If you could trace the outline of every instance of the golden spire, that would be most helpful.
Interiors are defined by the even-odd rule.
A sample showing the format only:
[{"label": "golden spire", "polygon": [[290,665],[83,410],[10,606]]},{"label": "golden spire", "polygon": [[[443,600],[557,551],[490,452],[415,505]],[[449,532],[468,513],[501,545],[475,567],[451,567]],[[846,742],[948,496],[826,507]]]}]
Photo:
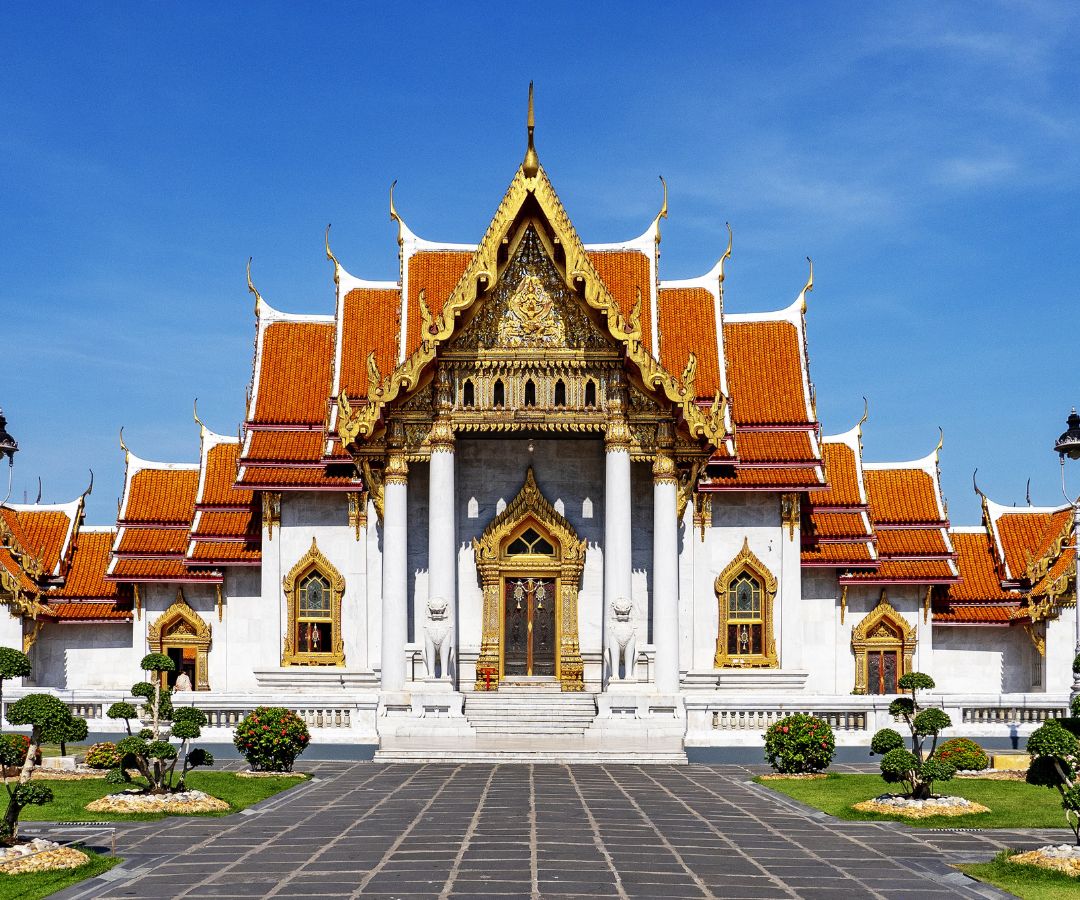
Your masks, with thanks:
[{"label": "golden spire", "polygon": [[527,121],[527,131],[528,137],[527,150],[522,165],[523,173],[528,178],[533,178],[538,174],[539,162],[534,143],[535,118],[534,113],[534,84],[530,80]]},{"label": "golden spire", "polygon": [[194,421],[199,425],[201,429],[206,429],[205,425],[200,418],[198,414],[197,407],[197,398],[195,398],[193,404],[193,409]]},{"label": "golden spire", "polygon": [[864,405],[864,411],[858,423],[858,426],[861,433],[861,429],[868,419],[869,414],[868,399],[863,395]]},{"label": "golden spire", "polygon": [[936,446],[934,452],[936,458],[939,454],[943,447],[943,428],[939,427],[939,440]]},{"label": "golden spire", "polygon": [[92,494],[94,485],[94,474],[92,468],[89,471],[90,477],[89,484],[87,488],[82,495],[83,499],[84,498]]},{"label": "golden spire", "polygon": [[253,283],[251,276],[251,265],[254,257],[249,257],[247,265],[247,284],[249,292],[255,296],[256,300],[256,306],[255,310],[257,316],[259,311],[259,305],[262,300],[261,296]]},{"label": "golden spire", "polygon": [[329,244],[329,237],[331,225],[329,223],[326,228],[325,237],[325,247],[327,259],[331,262],[334,267],[334,281],[336,285],[339,284],[339,271],[340,265],[332,251]]},{"label": "golden spire", "polygon": [[394,201],[394,192],[397,182],[396,178],[391,184],[389,190],[389,211],[391,220],[397,223],[398,227],[398,239],[399,248],[403,243],[403,234],[404,224],[396,209]]},{"label": "golden spire", "polygon": [[725,251],[721,258],[720,263],[719,282],[722,284],[725,278],[724,263],[732,257],[733,237],[733,231],[729,223],[725,223],[728,232],[729,240]]},{"label": "golden spire", "polygon": [[807,310],[806,294],[813,291],[814,283],[814,272],[812,259],[808,256],[806,258],[809,265],[809,273],[808,278],[798,298],[801,306],[801,310],[804,316]]},{"label": "golden spire", "polygon": [[125,442],[123,436],[123,427],[120,428],[119,440],[120,446],[122,450],[125,454],[129,454],[130,451]]}]

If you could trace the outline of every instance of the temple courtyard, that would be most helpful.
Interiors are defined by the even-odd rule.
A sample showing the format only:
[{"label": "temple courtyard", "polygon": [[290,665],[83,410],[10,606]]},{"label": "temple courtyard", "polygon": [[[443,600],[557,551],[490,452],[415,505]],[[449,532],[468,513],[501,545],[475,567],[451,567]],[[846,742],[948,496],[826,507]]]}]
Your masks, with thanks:
[{"label": "temple courtyard", "polygon": [[[624,765],[383,765],[367,762],[311,762],[303,767],[313,779],[233,816],[115,823],[115,854],[124,861],[106,874],[54,895],[59,898],[352,897],[811,897],[1008,897],[955,871],[954,864],[987,861],[1004,848],[1030,848],[1063,840],[1064,831],[981,831],[916,829],[890,822],[841,822],[751,782],[763,768],[728,765],[650,766]],[[72,826],[27,823],[25,832],[70,839],[80,832]],[[105,831],[84,823],[89,844],[109,853]]]}]

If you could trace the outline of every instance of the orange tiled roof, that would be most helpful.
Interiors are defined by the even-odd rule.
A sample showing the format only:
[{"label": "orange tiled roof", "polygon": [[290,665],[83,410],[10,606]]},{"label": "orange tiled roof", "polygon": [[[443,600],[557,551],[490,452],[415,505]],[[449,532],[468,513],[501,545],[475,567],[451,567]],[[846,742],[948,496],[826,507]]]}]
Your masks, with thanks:
[{"label": "orange tiled roof", "polygon": [[253,508],[242,512],[204,511],[200,513],[193,536],[200,537],[228,537],[232,536],[241,537],[247,536],[258,537],[261,529],[260,521],[257,510]]},{"label": "orange tiled roof", "polygon": [[797,330],[793,324],[783,321],[724,322],[723,338],[732,414],[738,425],[763,424],[808,424],[802,362],[803,351]]},{"label": "orange tiled roof", "polygon": [[850,573],[841,577],[844,580],[896,583],[907,582],[922,584],[950,583],[957,580],[948,560],[926,560],[900,561],[881,559],[877,573]]},{"label": "orange tiled roof", "polygon": [[[434,317],[442,313],[442,308],[464,273],[474,254],[468,251],[418,251],[408,259],[408,318],[406,340],[406,356],[411,355],[421,344],[419,294],[424,289],[426,305]],[[366,367],[366,352],[359,364]],[[395,365],[397,349],[395,345],[393,358]],[[384,375],[389,371],[380,369]]]},{"label": "orange tiled roof", "polygon": [[692,351],[697,359],[695,393],[699,399],[712,399],[721,387],[714,298],[705,288],[660,288],[658,295],[658,319],[660,339],[660,362],[667,371],[677,376],[681,375]]},{"label": "orange tiled roof", "polygon": [[768,462],[773,463],[806,462],[819,460],[819,456],[811,441],[809,432],[805,430],[796,431],[741,431],[736,436],[736,448],[740,464]]},{"label": "orange tiled roof", "polygon": [[822,485],[821,470],[814,467],[797,467],[793,468],[740,468],[729,474],[710,475],[709,480],[702,483],[703,490],[776,487],[785,488]]},{"label": "orange tiled roof", "polygon": [[26,534],[15,510],[7,507],[0,506],[0,517],[3,521],[20,547],[25,549],[28,543]]},{"label": "orange tiled roof", "polygon": [[873,520],[875,524],[907,524],[937,522],[942,521],[935,494],[933,481],[927,472],[917,468],[894,468],[890,469],[864,469],[864,477]]},{"label": "orange tiled roof", "polygon": [[840,538],[869,538],[871,533],[864,513],[856,512],[822,512],[815,509],[811,511],[810,524],[806,531],[811,532],[814,540],[826,540]]},{"label": "orange tiled roof", "polygon": [[647,352],[652,352],[652,322],[651,313],[652,281],[650,259],[638,250],[613,250],[597,251],[586,251],[589,259],[625,318],[629,318],[640,296],[641,303],[641,323],[642,343]]},{"label": "orange tiled roof", "polygon": [[1017,603],[992,603],[966,604],[950,603],[947,608],[933,610],[933,622],[938,623],[990,624],[1009,624],[1014,618],[1014,614],[1018,607]]},{"label": "orange tiled roof", "polygon": [[823,442],[823,453],[828,490],[815,494],[813,504],[816,508],[825,507],[860,507],[864,502],[860,493],[858,473],[854,450],[846,444],[835,442]]},{"label": "orange tiled roof", "polygon": [[120,517],[120,523],[134,523],[190,525],[198,483],[199,473],[197,469],[168,469],[142,468],[131,477],[125,506]]},{"label": "orange tiled roof", "polygon": [[884,528],[877,530],[877,543],[880,554],[884,557],[913,557],[949,555],[951,552],[946,543],[944,535],[940,528],[911,528],[905,529]]},{"label": "orange tiled roof", "polygon": [[1062,553],[1039,582],[1031,590],[1031,594],[1036,597],[1044,597],[1057,582],[1061,579],[1075,578],[1075,551],[1070,547]]},{"label": "orange tiled roof", "polygon": [[61,511],[53,509],[32,510],[23,508],[13,512],[18,520],[22,534],[19,542],[23,549],[36,558],[40,557],[44,570],[49,573],[57,572],[61,557],[70,534],[73,524],[69,516]]},{"label": "orange tiled roof", "polygon": [[317,463],[322,458],[324,440],[323,431],[298,432],[294,431],[253,431],[250,435],[250,439],[244,459],[245,465],[250,461],[294,462],[306,462]]},{"label": "orange tiled roof", "polygon": [[110,553],[115,536],[115,531],[92,531],[80,530],[71,566],[62,587],[48,592],[50,604],[55,600],[105,600],[114,601],[118,595],[118,586],[105,580],[105,574],[109,564]]},{"label": "orange tiled roof", "polygon": [[130,621],[133,613],[129,610],[119,608],[110,602],[61,602],[49,605],[49,611],[56,620],[62,622],[95,621]]},{"label": "orange tiled roof", "polygon": [[313,487],[354,488],[359,482],[347,476],[328,475],[321,469],[290,468],[281,466],[246,467],[240,484],[244,486],[260,487],[264,485],[273,488],[294,487],[298,488]]},{"label": "orange tiled roof", "polygon": [[258,563],[262,557],[259,547],[236,541],[199,541],[194,544],[188,561],[192,563],[211,564],[246,563]]},{"label": "orange tiled roof", "polygon": [[187,546],[188,534],[187,529],[175,528],[127,527],[123,530],[114,552],[123,555],[132,554],[158,557],[164,555],[169,555],[183,552]]},{"label": "orange tiled roof", "polygon": [[1053,518],[1053,514],[1042,510],[1028,511],[1021,508],[1014,512],[1005,512],[998,517],[995,524],[1004,557],[1007,575],[1015,581],[1024,577],[1030,559],[1034,558],[1036,548],[1042,544]]},{"label": "orange tiled roof", "polygon": [[182,557],[163,559],[139,558],[114,558],[114,565],[108,577],[120,581],[148,582],[159,581],[197,581],[220,582],[222,577],[213,573],[197,573],[186,568]]},{"label": "orange tiled roof", "polygon": [[335,336],[334,323],[277,321],[268,324],[262,337],[261,361],[252,421],[261,424],[319,425],[324,422],[332,383],[333,348]]},{"label": "orange tiled roof", "polygon": [[202,494],[197,499],[198,506],[219,506],[242,507],[252,503],[253,492],[235,487],[240,449],[239,443],[235,441],[223,441],[210,448],[206,455],[205,471]]},{"label": "orange tiled roof", "polygon": [[396,367],[399,348],[401,298],[399,290],[366,288],[350,290],[343,299],[341,330],[342,336],[341,359],[339,377],[341,389],[351,396],[365,396],[368,388],[367,359],[373,350],[380,373],[385,376]]},{"label": "orange tiled roof", "polygon": [[949,588],[948,595],[949,607],[958,603],[979,601],[1020,600],[1020,594],[1002,589],[994,551],[986,531],[976,532],[953,532],[951,536],[957,553],[957,566],[962,580]]},{"label": "orange tiled roof", "polygon": [[857,566],[860,562],[870,565],[876,565],[876,559],[872,554],[867,540],[860,541],[826,542],[810,547],[803,547],[801,551],[801,557],[803,564],[829,564]]}]

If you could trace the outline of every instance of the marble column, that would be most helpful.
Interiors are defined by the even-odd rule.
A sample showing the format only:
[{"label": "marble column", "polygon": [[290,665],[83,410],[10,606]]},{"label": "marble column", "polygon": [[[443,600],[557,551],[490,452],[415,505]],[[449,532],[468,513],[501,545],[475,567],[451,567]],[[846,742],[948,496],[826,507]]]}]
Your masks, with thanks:
[{"label": "marble column", "polygon": [[408,632],[407,613],[408,568],[407,549],[407,488],[408,466],[403,453],[395,452],[390,455],[384,473],[382,633],[381,638],[381,686],[384,691],[404,691],[406,682],[405,653]]},{"label": "marble column", "polygon": [[660,693],[673,694],[679,691],[679,578],[677,502],[677,471],[673,460],[668,454],[658,453],[653,468],[653,521],[652,598],[653,641],[655,648],[655,688]]},{"label": "marble column", "polygon": [[[608,422],[606,435],[604,551],[604,646],[612,654],[610,680],[619,680],[618,661],[611,647],[611,630],[613,626],[613,607],[616,600],[630,600],[632,596],[632,565],[631,546],[632,524],[630,442],[629,426],[617,400],[612,415]],[[638,621],[635,615],[631,621]]]},{"label": "marble column", "polygon": [[[455,478],[455,444],[453,431],[448,420],[437,422],[431,436],[432,449],[429,472],[428,583],[429,600],[445,601],[445,608],[441,613],[429,611],[429,615],[442,615],[441,625],[447,629],[443,642],[441,679],[452,679],[451,668],[446,663],[452,654],[454,664],[457,658],[456,595],[457,559],[455,505],[456,501]],[[434,671],[434,660],[427,662]]]}]

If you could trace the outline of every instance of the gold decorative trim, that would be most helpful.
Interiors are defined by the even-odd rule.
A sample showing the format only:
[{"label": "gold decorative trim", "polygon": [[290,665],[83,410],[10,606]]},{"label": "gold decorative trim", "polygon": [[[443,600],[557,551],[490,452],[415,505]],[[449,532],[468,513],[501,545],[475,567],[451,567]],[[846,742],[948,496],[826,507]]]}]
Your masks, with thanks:
[{"label": "gold decorative trim", "polygon": [[280,492],[263,491],[262,496],[262,526],[267,529],[268,540],[273,541],[273,530],[275,526],[280,527],[281,517],[281,496]]},{"label": "gold decorative trim", "polygon": [[360,462],[364,486],[368,488],[366,492],[372,501],[377,517],[381,522],[384,512],[384,481],[382,473],[371,468],[370,461],[366,458],[362,458]]},{"label": "gold decorative trim", "polygon": [[223,621],[224,599],[221,584],[215,584],[215,600],[217,615],[219,623]]},{"label": "gold decorative trim", "polygon": [[354,407],[344,390],[338,397],[338,433],[347,448],[373,435],[386,404],[409,394],[421,385],[425,369],[435,359],[438,346],[451,338],[464,312],[496,281],[499,270],[499,250],[526,202],[535,202],[546,219],[565,255],[564,278],[567,284],[606,320],[609,336],[623,345],[627,357],[637,368],[645,385],[679,407],[691,435],[715,447],[721,444],[727,433],[723,415],[728,401],[718,390],[709,409],[699,408],[694,384],[697,362],[692,353],[680,380],[664,369],[643,346],[639,312],[624,316],[594,267],[543,168],[538,165],[535,173],[520,166],[469,264],[440,311],[422,332],[420,346],[385,378],[370,378],[371,360],[369,356],[369,387],[366,400]]},{"label": "gold decorative trim", "polygon": [[800,495],[797,493],[783,493],[781,496],[781,513],[782,527],[787,528],[789,536],[789,542],[794,540],[796,527],[800,525]]},{"label": "gold decorative trim", "polygon": [[[169,646],[193,647],[196,652],[195,680],[194,689],[201,691],[210,689],[208,678],[208,653],[211,646],[212,635],[211,628],[187,602],[182,590],[178,587],[176,600],[148,628],[148,644],[151,652],[164,654]],[[161,673],[164,681],[167,673]]]},{"label": "gold decorative trim", "polygon": [[655,458],[652,469],[652,472],[654,484],[667,484],[678,485],[678,472],[673,458],[668,454],[662,453],[658,453]]},{"label": "gold decorative trim", "polygon": [[366,511],[367,501],[367,492],[349,492],[347,495],[349,524],[354,530],[355,539],[358,543],[362,539],[363,530],[367,524],[367,515]]},{"label": "gold decorative trim", "polygon": [[395,484],[406,485],[408,482],[408,463],[406,455],[402,452],[393,452],[388,455],[386,464],[383,471],[383,480],[385,485]]},{"label": "gold decorative trim", "polygon": [[[341,602],[345,588],[345,579],[336,568],[320,551],[313,536],[310,549],[290,570],[282,581],[287,604],[287,631],[284,639],[281,666],[297,665],[344,666],[345,662],[341,623]],[[311,572],[317,572],[328,579],[331,591],[331,636],[330,651],[323,653],[296,650],[294,643],[294,634],[299,615],[299,581]]]},{"label": "gold decorative trim", "polygon": [[1045,628],[1039,629],[1035,623],[1023,623],[1024,630],[1041,658],[1046,656],[1045,632]]},{"label": "gold decorative trim", "polygon": [[696,493],[695,508],[693,516],[694,524],[699,530],[700,542],[705,543],[707,529],[711,528],[712,522],[712,495],[708,493]]},{"label": "gold decorative trim", "polygon": [[22,653],[29,655],[43,627],[44,623],[44,619],[37,619],[33,624],[30,630],[24,633],[22,642],[23,648]]},{"label": "gold decorative trim", "polygon": [[887,591],[883,589],[877,606],[866,615],[852,630],[851,644],[855,657],[855,693],[867,694],[868,677],[867,670],[867,654],[872,650],[883,650],[894,649],[901,652],[902,670],[897,673],[897,678],[913,669],[913,658],[917,642],[917,627],[909,625],[902,615],[891,605],[887,595]]},{"label": "gold decorative trim", "polygon": [[[563,691],[583,691],[583,663],[580,647],[577,602],[587,543],[579,539],[572,526],[543,496],[536,483],[533,469],[529,467],[523,487],[511,503],[491,521],[479,539],[473,539],[473,548],[483,592],[482,639],[477,664],[476,690],[496,689],[503,676],[502,645],[503,611],[502,580],[505,575],[529,574],[556,578],[561,602],[556,609],[556,627],[559,637],[556,670]],[[531,524],[542,532],[555,548],[554,557],[507,557],[505,547]],[[498,672],[497,680],[481,674]]]},{"label": "gold decorative trim", "polygon": [[447,452],[451,453],[455,452],[456,439],[453,422],[446,416],[440,416],[435,421],[429,433],[428,438],[432,453],[439,452]]},{"label": "gold decorative trim", "polygon": [[841,585],[840,610],[840,624],[844,624],[847,610],[847,606],[848,584]]},{"label": "gold decorative trim", "polygon": [[[778,587],[778,581],[765,565],[749,548],[748,539],[744,537],[743,548],[714,581],[714,592],[717,598],[719,611],[719,622],[714,663],[715,668],[738,667],[777,667],[778,659],[774,636],[774,602]],[[732,581],[743,572],[748,572],[761,581],[763,597],[762,608],[764,653],[760,655],[730,655],[727,651],[727,627],[729,623],[728,591]]]}]

